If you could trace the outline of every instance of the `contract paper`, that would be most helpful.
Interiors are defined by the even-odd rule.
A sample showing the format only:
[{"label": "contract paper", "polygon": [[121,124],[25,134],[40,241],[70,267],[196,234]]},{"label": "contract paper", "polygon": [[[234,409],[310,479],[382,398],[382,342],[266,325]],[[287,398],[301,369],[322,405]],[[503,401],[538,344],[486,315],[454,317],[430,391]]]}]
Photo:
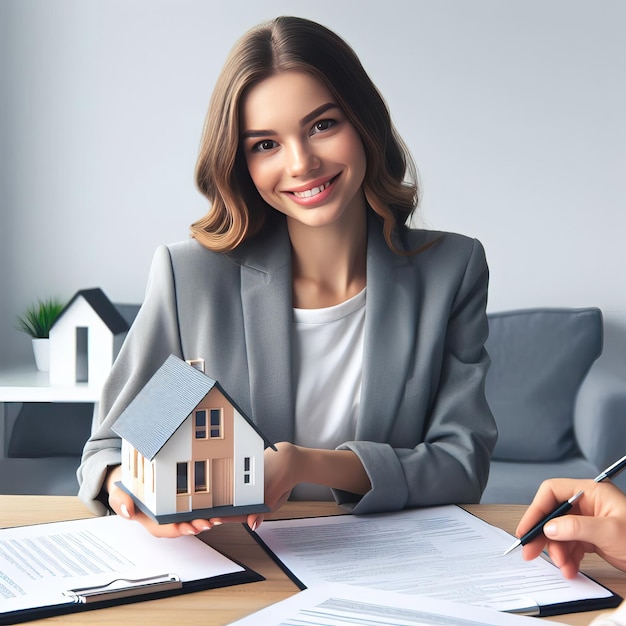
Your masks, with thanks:
[{"label": "contract paper", "polygon": [[615,597],[612,592],[582,574],[571,580],[565,579],[558,568],[542,557],[529,562],[522,560],[521,549],[502,557],[503,551],[509,547],[513,538],[502,530],[488,524],[457,506],[449,506],[407,510],[395,513],[360,516],[349,515],[323,518],[264,522],[257,531],[259,537],[294,577],[308,588],[324,582],[349,584],[451,601],[501,610],[540,614],[540,607]]},{"label": "contract paper", "polygon": [[359,623],[373,626],[537,626],[536,618],[519,616],[481,607],[473,607],[416,595],[409,595],[354,586],[327,583],[313,587],[231,624],[231,626],[304,626],[354,626]]}]

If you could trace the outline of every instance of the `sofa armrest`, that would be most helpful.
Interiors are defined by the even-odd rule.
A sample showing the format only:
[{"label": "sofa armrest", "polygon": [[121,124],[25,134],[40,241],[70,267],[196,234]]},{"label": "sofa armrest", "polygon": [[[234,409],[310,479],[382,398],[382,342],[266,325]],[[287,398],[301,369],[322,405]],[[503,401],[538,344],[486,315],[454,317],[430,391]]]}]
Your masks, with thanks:
[{"label": "sofa armrest", "polygon": [[[580,388],[574,410],[574,430],[577,443],[584,456],[602,470],[626,454],[626,372],[621,365],[606,359],[599,359],[590,371]],[[624,474],[614,480],[622,489],[626,488],[626,478]]]}]

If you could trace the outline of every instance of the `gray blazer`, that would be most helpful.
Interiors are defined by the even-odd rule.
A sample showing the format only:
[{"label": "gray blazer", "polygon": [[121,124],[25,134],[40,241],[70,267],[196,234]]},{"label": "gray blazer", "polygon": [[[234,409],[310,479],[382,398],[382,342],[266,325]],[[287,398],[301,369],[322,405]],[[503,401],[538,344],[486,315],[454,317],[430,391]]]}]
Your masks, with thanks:
[{"label": "gray blazer", "polygon": [[[489,359],[483,346],[488,334],[486,311],[488,268],[480,242],[457,234],[411,230],[407,242],[411,249],[436,239],[437,243],[418,254],[406,257],[392,252],[385,243],[379,221],[370,218],[367,257],[367,291],[361,408],[355,438],[340,447],[353,450],[360,457],[373,486],[365,496],[335,491],[335,500],[359,513],[396,510],[413,506],[477,502],[487,481],[490,457],[498,433],[483,391]],[[230,254],[212,253],[193,240],[161,247],[155,253],[144,301],[105,386],[101,403],[101,425],[86,444],[78,474],[81,499],[96,513],[105,513],[101,490],[107,467],[120,463],[120,440],[109,427],[170,353],[185,359],[205,358],[207,374],[218,380],[271,442],[293,441],[295,396],[292,375],[292,296],[290,244],[284,225],[270,235],[247,241]]]}]

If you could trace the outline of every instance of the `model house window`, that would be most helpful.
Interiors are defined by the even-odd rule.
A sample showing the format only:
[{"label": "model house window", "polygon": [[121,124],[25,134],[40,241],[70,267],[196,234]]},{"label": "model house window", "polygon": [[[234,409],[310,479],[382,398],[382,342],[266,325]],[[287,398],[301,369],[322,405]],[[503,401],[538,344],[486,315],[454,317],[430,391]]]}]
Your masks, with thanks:
[{"label": "model house window", "polygon": [[189,493],[188,468],[189,463],[176,463],[177,494],[185,494]]},{"label": "model house window", "polygon": [[194,423],[195,427],[195,439],[207,439],[207,411],[204,409],[200,409],[195,411]]},{"label": "model house window", "polygon": [[210,409],[210,438],[223,438],[223,418],[221,409]]},{"label": "model house window", "polygon": [[244,457],[244,465],[243,480],[244,484],[252,484],[252,461],[251,457]]},{"label": "model house window", "polygon": [[150,493],[154,493],[155,489],[156,476],[155,475],[155,465],[152,461],[148,466],[148,470],[146,473],[147,477],[146,484],[147,488]]},{"label": "model house window", "polygon": [[208,484],[207,478],[208,462],[205,460],[201,461],[195,461],[194,466],[194,488],[195,492],[208,492],[207,484]]}]

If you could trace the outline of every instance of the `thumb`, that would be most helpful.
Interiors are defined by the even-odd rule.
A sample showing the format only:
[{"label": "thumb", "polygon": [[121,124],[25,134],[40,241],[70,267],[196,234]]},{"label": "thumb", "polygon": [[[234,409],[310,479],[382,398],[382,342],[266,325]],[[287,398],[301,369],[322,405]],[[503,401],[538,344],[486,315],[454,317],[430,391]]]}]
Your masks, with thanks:
[{"label": "thumb", "polygon": [[263,522],[264,516],[260,514],[249,514],[247,521],[249,527],[252,531],[256,531],[256,530],[261,524]]},{"label": "thumb", "polygon": [[109,506],[119,515],[127,519],[132,519],[135,514],[135,509],[133,500],[127,493],[118,487],[115,486],[109,495]]},{"label": "thumb", "polygon": [[567,515],[552,520],[543,527],[544,534],[548,539],[558,541],[577,541],[595,544],[602,535],[601,531],[598,527],[598,518],[583,516]]}]

